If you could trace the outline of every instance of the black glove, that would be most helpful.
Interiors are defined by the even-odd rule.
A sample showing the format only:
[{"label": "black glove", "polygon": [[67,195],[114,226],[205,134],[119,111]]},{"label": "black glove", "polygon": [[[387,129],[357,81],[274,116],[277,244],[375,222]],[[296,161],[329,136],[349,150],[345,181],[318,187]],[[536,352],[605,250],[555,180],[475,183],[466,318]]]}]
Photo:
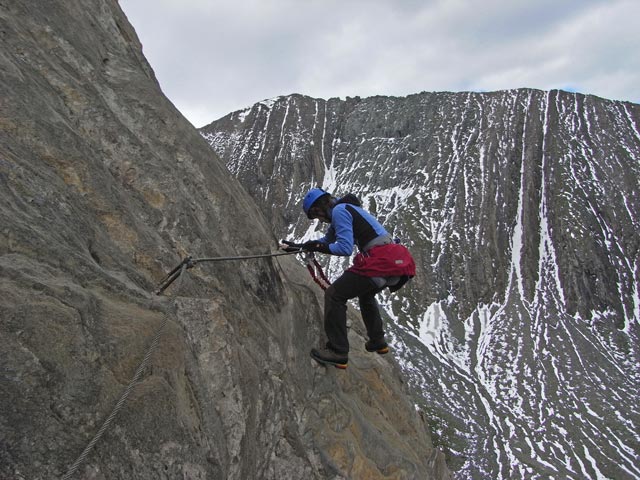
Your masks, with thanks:
[{"label": "black glove", "polygon": [[302,250],[303,244],[296,243],[289,241],[285,240],[281,240],[281,243],[280,248],[286,252],[294,252]]},{"label": "black glove", "polygon": [[303,250],[313,252],[318,252],[327,254],[331,254],[328,244],[314,240],[308,241],[303,244],[302,247]]}]

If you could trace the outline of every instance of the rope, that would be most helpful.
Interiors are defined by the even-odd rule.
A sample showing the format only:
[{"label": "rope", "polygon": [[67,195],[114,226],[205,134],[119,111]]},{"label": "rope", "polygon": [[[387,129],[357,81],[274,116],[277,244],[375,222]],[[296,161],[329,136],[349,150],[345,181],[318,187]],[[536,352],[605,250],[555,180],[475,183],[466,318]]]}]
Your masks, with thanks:
[{"label": "rope", "polygon": [[238,260],[250,259],[263,258],[274,257],[287,255],[291,255],[301,253],[301,251],[297,250],[296,251],[286,252],[282,252],[266,254],[241,256],[222,257],[191,259],[191,266],[192,266],[198,263],[205,262],[229,261]]},{"label": "rope", "polygon": [[321,290],[326,290],[331,283],[327,278],[317,260],[313,259],[312,261],[307,261],[307,269],[315,283],[319,285],[323,289]]},{"label": "rope", "polygon": [[[249,259],[264,258],[304,253],[306,254],[305,261],[309,272],[313,280],[325,291],[331,283],[326,276],[321,266],[311,252],[304,252],[301,248],[294,251],[267,254],[229,257],[220,257],[193,259],[187,257],[182,263],[186,263],[188,268],[190,268],[198,263],[205,262],[212,262]],[[171,282],[160,287],[160,292],[167,288]]]},{"label": "rope", "polygon": [[[86,459],[90,452],[106,431],[124,405],[128,397],[139,381],[142,374],[147,367],[151,356],[157,348],[164,329],[168,321],[166,314],[162,323],[154,334],[152,341],[144,357],[118,401],[98,431],[87,445],[62,478],[62,480],[69,480]],[[274,257],[301,253],[301,249],[294,251],[254,255],[207,258],[194,259],[187,257],[165,277],[155,293],[160,296],[175,280],[179,279],[178,290],[181,285],[184,272],[198,263],[241,260],[250,259]],[[313,259],[323,280],[328,282],[319,264]],[[322,284],[308,265],[313,278],[322,288],[327,289]]]},{"label": "rope", "polygon": [[332,284],[325,274],[321,266],[315,258],[313,260],[314,266],[315,266],[318,273],[322,280],[328,285]]},{"label": "rope", "polygon": [[[73,464],[69,468],[61,480],[69,480],[86,458],[95,444],[99,441],[118,413],[122,408],[131,392],[138,382],[143,372],[146,368],[149,362],[151,356],[157,347],[161,336],[169,318],[165,315],[163,322],[154,334],[153,339],[142,361],[139,365],[133,377],[109,415],[93,438],[88,444]],[[185,264],[181,266],[179,277],[181,277],[188,266]]]},{"label": "rope", "polygon": [[208,262],[233,261],[238,260],[276,257],[286,255],[291,255],[301,253],[301,250],[264,254],[240,256],[219,257],[194,259],[190,256],[185,257],[178,266],[177,266],[172,270],[162,279],[155,292],[158,295],[162,294],[181,274],[180,270],[182,266],[186,266],[186,268],[191,268],[199,263]]}]

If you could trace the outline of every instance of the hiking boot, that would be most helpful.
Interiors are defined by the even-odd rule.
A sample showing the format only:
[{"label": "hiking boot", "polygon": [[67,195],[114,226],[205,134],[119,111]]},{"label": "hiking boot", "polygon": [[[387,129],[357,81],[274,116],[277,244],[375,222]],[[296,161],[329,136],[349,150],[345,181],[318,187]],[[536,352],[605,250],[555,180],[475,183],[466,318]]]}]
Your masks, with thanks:
[{"label": "hiking boot", "polygon": [[313,348],[310,353],[312,358],[318,362],[324,365],[332,365],[336,367],[336,368],[345,369],[347,368],[348,360],[348,354],[344,353],[339,353],[329,348],[317,349]]},{"label": "hiking boot", "polygon": [[377,340],[368,340],[365,344],[365,349],[369,352],[375,352],[379,354],[385,354],[389,352],[389,347],[387,343],[384,338]]}]

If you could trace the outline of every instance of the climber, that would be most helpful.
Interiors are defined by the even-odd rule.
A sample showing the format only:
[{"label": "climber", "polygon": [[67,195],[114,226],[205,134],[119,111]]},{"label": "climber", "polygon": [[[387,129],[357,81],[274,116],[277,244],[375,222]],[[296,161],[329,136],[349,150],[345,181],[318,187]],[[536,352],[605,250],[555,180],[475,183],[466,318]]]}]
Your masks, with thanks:
[{"label": "climber", "polygon": [[[303,209],[309,219],[317,219],[330,225],[322,238],[301,244],[303,250],[350,257],[355,243],[359,250],[352,265],[325,290],[324,327],[328,341],[325,348],[311,350],[311,356],[320,363],[333,365],[342,369],[347,368],[349,347],[346,318],[347,300],[358,297],[361,314],[369,337],[365,345],[366,351],[386,354],[389,350],[378,305],[374,296],[385,288],[396,291],[415,275],[415,263],[409,251],[403,246],[394,242],[383,226],[369,213],[364,210],[356,196],[349,194],[339,199],[319,188],[313,188],[304,196]],[[295,243],[283,240],[280,248],[288,251]]]}]

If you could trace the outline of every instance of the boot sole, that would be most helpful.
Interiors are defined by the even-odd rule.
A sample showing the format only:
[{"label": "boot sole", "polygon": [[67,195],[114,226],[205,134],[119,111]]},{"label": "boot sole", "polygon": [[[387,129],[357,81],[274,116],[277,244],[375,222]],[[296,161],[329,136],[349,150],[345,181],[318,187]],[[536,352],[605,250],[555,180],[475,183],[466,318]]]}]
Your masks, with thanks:
[{"label": "boot sole", "polygon": [[379,349],[365,349],[369,352],[373,352],[377,353],[381,355],[388,353],[390,350],[391,349],[387,346]]},{"label": "boot sole", "polygon": [[342,370],[347,369],[348,364],[346,363],[338,363],[323,359],[311,353],[311,356],[314,360],[323,365],[331,365],[335,367],[335,368],[342,369]]}]

